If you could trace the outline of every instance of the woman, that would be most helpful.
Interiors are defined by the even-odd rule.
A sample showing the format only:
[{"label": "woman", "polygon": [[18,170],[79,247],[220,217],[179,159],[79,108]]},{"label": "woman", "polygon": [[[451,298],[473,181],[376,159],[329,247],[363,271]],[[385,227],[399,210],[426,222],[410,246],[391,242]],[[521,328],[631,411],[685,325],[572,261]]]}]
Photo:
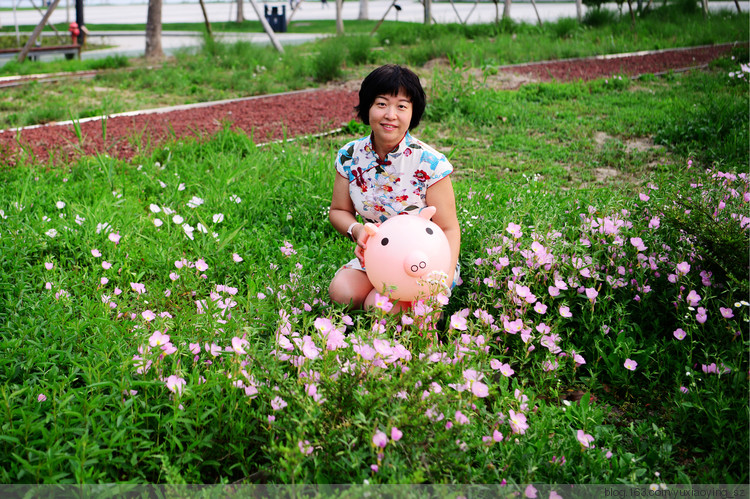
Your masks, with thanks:
[{"label": "woman", "polygon": [[[395,215],[406,212],[416,212],[427,206],[434,206],[438,210],[432,220],[443,230],[450,244],[452,264],[450,268],[457,268],[448,278],[455,284],[458,279],[457,266],[460,247],[460,230],[456,213],[454,190],[450,178],[453,168],[445,156],[412,136],[410,132],[419,124],[426,105],[426,96],[417,75],[407,68],[395,65],[385,65],[376,69],[363,80],[359,93],[359,103],[356,110],[361,121],[372,129],[370,135],[346,144],[338,153],[335,164],[337,172],[334,184],[329,219],[335,229],[356,242],[355,258],[338,270],[329,287],[331,300],[357,308],[369,307],[374,304],[376,291],[368,279],[362,264],[366,236],[363,224],[356,219],[358,214],[364,222],[380,223]],[[395,311],[407,305],[401,304]]]}]

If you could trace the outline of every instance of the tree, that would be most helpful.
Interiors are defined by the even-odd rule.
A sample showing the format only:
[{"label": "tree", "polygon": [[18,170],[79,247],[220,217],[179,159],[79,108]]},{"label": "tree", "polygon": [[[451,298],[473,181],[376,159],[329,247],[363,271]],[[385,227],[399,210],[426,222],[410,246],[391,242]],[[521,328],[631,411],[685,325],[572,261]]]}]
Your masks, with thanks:
[{"label": "tree", "polygon": [[368,20],[369,18],[368,5],[368,0],[360,0],[359,5],[359,11],[358,20]]},{"label": "tree", "polygon": [[236,21],[237,23],[241,23],[245,21],[243,7],[243,0],[237,0],[237,12]]},{"label": "tree", "polygon": [[504,5],[503,15],[503,19],[510,19],[511,15],[511,6],[512,0],[505,0]]},{"label": "tree", "polygon": [[336,0],[336,31],[337,35],[344,35],[344,26],[342,13],[343,7],[343,0]]},{"label": "tree", "polygon": [[162,0],[149,0],[147,15],[146,38],[146,44],[145,57],[149,59],[159,58],[163,57],[163,53],[161,40],[162,28]]}]

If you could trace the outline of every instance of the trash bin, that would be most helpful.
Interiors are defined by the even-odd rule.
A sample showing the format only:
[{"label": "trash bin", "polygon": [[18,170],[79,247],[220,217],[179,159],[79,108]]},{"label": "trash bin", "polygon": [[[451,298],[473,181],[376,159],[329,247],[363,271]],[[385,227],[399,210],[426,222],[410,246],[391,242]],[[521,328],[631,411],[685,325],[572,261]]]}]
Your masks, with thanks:
[{"label": "trash bin", "polygon": [[286,17],[286,5],[281,5],[281,12],[279,12],[279,6],[272,6],[269,13],[269,5],[264,5],[264,14],[267,21],[274,32],[287,32]]}]

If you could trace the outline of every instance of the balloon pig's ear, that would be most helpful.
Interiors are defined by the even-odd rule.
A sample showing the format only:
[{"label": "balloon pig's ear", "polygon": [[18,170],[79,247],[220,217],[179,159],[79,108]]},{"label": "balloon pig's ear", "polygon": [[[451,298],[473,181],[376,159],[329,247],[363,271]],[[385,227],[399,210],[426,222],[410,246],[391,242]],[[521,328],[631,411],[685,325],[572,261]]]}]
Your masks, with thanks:
[{"label": "balloon pig's ear", "polygon": [[365,239],[365,241],[376,234],[380,228],[376,225],[371,223],[366,223],[364,227],[367,236]]},{"label": "balloon pig's ear", "polygon": [[365,230],[369,236],[373,236],[377,233],[379,229],[377,225],[370,223],[366,223],[364,227],[365,227]]},{"label": "balloon pig's ear", "polygon": [[418,214],[421,217],[427,219],[425,220],[430,220],[434,215],[436,212],[437,208],[434,206],[428,206],[421,209]]}]

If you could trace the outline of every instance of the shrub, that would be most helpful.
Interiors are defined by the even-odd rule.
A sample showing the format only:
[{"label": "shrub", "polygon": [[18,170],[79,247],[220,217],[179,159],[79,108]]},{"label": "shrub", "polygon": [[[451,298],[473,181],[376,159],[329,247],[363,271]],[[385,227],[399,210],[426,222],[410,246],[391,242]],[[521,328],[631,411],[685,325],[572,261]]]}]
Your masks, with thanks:
[{"label": "shrub", "polygon": [[315,81],[321,83],[331,81],[342,76],[342,65],[344,56],[339,44],[329,39],[318,44],[319,50],[317,54],[313,57],[312,64],[313,77]]}]

